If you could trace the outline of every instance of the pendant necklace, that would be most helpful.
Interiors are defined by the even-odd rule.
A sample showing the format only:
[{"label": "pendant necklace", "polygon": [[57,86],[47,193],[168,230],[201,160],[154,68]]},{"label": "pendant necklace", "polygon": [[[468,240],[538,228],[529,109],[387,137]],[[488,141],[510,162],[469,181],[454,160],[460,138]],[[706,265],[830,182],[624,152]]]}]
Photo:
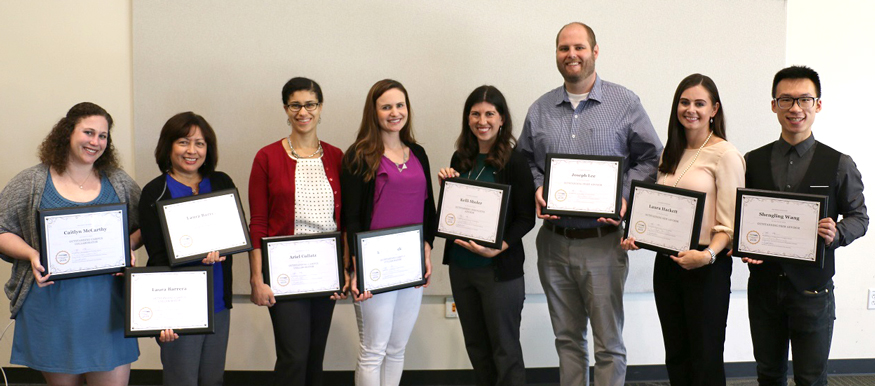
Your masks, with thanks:
[{"label": "pendant necklace", "polygon": [[[486,165],[484,165],[480,170],[474,179],[475,181],[478,180],[482,173],[485,169]],[[468,178],[469,179],[470,179],[473,168],[470,171],[469,169]]]},{"label": "pendant necklace", "polygon": [[293,146],[290,137],[291,136],[287,137],[287,142],[289,146],[291,155],[295,157],[296,158],[312,158],[318,154],[323,151],[321,144],[322,143],[317,143],[317,148],[315,152],[310,155],[306,157],[303,157],[298,154],[295,150]]},{"label": "pendant necklace", "polygon": [[404,152],[402,147],[403,161],[401,164],[396,163],[392,161],[395,165],[399,173],[407,169],[407,167],[406,163],[407,163],[409,159],[409,155],[405,153]]},{"label": "pendant necklace", "polygon": [[[680,180],[691,167],[694,163],[698,157],[701,151],[705,146],[713,135],[713,130],[708,136],[701,146],[700,146],[695,155],[685,169],[678,178],[673,186],[676,188]],[[663,185],[665,185],[666,180],[668,175],[664,175]]]},{"label": "pendant necklace", "polygon": [[93,172],[89,171],[87,176],[86,177],[82,182],[83,183],[77,183],[73,178],[71,173],[68,173],[68,176],[71,181],[75,183],[74,184],[78,185],[79,189],[84,189],[84,184],[88,181],[90,177]]}]

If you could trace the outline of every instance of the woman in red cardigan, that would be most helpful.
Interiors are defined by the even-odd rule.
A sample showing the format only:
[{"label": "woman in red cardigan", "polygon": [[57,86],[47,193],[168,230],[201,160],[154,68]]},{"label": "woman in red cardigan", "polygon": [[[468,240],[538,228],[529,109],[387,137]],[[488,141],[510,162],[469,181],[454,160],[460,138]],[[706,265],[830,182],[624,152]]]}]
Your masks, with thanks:
[{"label": "woman in red cardigan", "polygon": [[[250,233],[254,249],[250,253],[251,301],[260,306],[268,306],[274,330],[277,357],[274,373],[274,385],[322,385],[322,364],[335,301],[345,297],[343,293],[323,298],[315,298],[277,302],[269,286],[264,283],[262,273],[261,237],[338,231],[340,227],[340,193],[339,178],[342,156],[341,150],[317,139],[317,126],[320,121],[323,99],[321,87],[312,80],[298,77],[288,81],[282,91],[282,100],[291,134],[262,148],[255,156],[249,181]],[[348,264],[348,257],[344,255],[344,265]],[[346,292],[349,278],[342,292]]]}]

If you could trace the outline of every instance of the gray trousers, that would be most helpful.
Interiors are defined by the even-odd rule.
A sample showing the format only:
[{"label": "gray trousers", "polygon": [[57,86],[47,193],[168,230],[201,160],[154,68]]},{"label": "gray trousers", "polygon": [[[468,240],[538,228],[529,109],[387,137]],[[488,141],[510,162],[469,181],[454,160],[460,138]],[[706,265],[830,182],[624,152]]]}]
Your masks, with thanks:
[{"label": "gray trousers", "polygon": [[575,386],[588,385],[589,365],[586,336],[588,321],[592,327],[594,342],[594,380],[596,386],[621,386],[625,383],[626,365],[626,349],[623,342],[622,331],[624,321],[623,292],[628,272],[628,255],[619,246],[621,231],[586,239],[569,239],[542,227],[537,236],[538,263],[539,275],[547,300],[555,337],[555,343],[559,358],[561,386]]},{"label": "gray trousers", "polygon": [[168,386],[221,386],[223,382],[226,354],[228,342],[230,319],[230,310],[226,309],[214,315],[215,334],[184,335],[172,342],[158,343],[161,349],[161,359],[163,367],[163,385]]}]

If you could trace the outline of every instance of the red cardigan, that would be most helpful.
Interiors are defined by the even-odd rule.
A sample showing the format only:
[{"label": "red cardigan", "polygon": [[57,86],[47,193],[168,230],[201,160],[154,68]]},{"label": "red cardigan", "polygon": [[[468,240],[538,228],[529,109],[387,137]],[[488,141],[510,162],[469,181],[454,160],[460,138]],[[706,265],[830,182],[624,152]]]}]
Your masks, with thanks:
[{"label": "red cardigan", "polygon": [[[253,162],[249,183],[250,231],[251,240],[254,248],[261,248],[261,237],[294,235],[295,203],[295,172],[297,162],[288,156],[280,140],[264,147],[258,151]],[[334,219],[340,230],[341,218],[341,201],[339,176],[343,154],[341,150],[324,142],[320,142],[324,152],[322,159],[326,175],[334,195]]]}]

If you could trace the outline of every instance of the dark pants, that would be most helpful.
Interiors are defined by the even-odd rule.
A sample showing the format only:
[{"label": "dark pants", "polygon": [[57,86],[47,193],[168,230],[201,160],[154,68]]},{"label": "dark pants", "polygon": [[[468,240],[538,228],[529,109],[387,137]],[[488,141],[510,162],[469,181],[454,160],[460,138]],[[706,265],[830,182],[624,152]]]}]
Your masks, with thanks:
[{"label": "dark pants", "polygon": [[275,364],[273,385],[317,386],[323,384],[323,361],[328,334],[335,305],[335,301],[325,297],[308,299],[279,301],[269,309],[274,332],[277,359]]},{"label": "dark pants", "polygon": [[495,280],[494,268],[490,266],[478,268],[461,268],[455,265],[450,265],[450,282],[453,295],[457,308],[468,355],[474,369],[478,386],[525,385],[525,368],[520,341],[521,313],[525,297],[525,286],[523,277],[501,282]]},{"label": "dark pants", "polygon": [[665,360],[670,382],[674,386],[697,385],[726,385],[723,358],[726,325],[728,313],[732,267],[732,259],[721,252],[713,264],[690,270],[681,267],[666,254],[657,254],[655,262],[653,282],[655,299],[662,330],[666,355]]},{"label": "dark pants", "polygon": [[816,292],[799,293],[783,274],[772,272],[751,272],[748,288],[749,315],[752,340],[757,366],[758,381],[760,385],[787,385],[788,345],[792,346],[794,378],[797,386],[820,385],[827,385],[827,366],[835,317],[835,300],[832,281],[825,288]]},{"label": "dark pants", "polygon": [[163,386],[223,386],[223,379],[228,341],[230,320],[230,310],[226,309],[214,314],[215,334],[183,335],[173,342],[158,343],[161,349],[160,355],[163,368]]}]

